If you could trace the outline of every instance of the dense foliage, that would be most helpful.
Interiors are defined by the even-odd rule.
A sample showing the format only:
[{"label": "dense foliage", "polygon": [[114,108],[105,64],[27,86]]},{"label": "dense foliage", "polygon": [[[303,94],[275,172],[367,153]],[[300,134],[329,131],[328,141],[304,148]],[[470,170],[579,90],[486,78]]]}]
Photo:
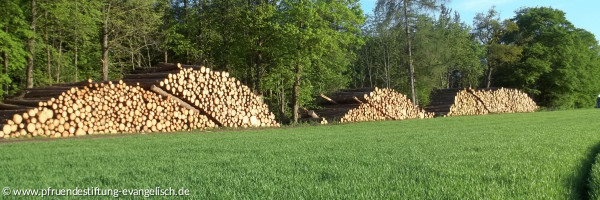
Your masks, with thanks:
[{"label": "dense foliage", "polygon": [[517,15],[511,20],[518,25],[516,29],[505,31],[500,43],[517,46],[523,50],[514,63],[499,68],[496,77],[497,85],[502,86],[519,88],[534,95],[536,101],[542,105],[557,108],[577,108],[594,106],[594,98],[600,91],[600,47],[593,34],[573,26],[565,17],[565,13],[559,10],[541,7],[543,8],[527,8],[517,11]]},{"label": "dense foliage", "polygon": [[[541,7],[537,8],[526,8],[516,11],[516,16],[508,20],[500,21],[498,12],[493,8],[485,13],[479,13],[474,19],[472,28],[461,22],[460,17],[442,4],[435,5],[441,1],[423,0],[414,0],[409,15],[413,44],[411,48],[415,67],[417,94],[423,106],[428,100],[428,95],[432,89],[439,88],[468,87],[507,87],[520,89],[530,94],[540,106],[552,108],[580,108],[593,106],[595,97],[600,91],[600,49],[594,35],[582,29],[574,27],[565,17],[565,13],[557,9]],[[409,71],[410,60],[407,56],[406,37],[404,33],[405,20],[398,8],[401,1],[391,0],[380,0],[374,15],[370,17],[363,29],[366,41],[359,54],[359,59],[352,69],[352,87],[393,87],[406,94],[410,94]],[[430,14],[431,10],[437,10],[435,19]]]},{"label": "dense foliage", "polygon": [[459,15],[443,5],[444,0],[379,0],[373,16],[365,16],[357,0],[218,0],[96,0],[92,1],[82,0],[18,0],[0,2],[0,59],[2,63],[0,78],[1,96],[13,94],[22,88],[91,79],[98,80],[113,80],[134,69],[149,67],[158,62],[177,62],[202,65],[229,72],[264,98],[281,121],[296,121],[298,110],[314,107],[315,97],[322,93],[327,94],[346,87],[391,87],[411,96],[422,106],[427,104],[430,91],[437,88],[466,87],[516,87],[530,93],[543,106],[560,108],[589,107],[600,90],[600,60],[598,43],[592,34],[574,26],[565,19],[563,12],[549,8],[526,8],[518,11],[514,19],[501,21],[493,9],[476,17],[472,27],[463,22]]}]

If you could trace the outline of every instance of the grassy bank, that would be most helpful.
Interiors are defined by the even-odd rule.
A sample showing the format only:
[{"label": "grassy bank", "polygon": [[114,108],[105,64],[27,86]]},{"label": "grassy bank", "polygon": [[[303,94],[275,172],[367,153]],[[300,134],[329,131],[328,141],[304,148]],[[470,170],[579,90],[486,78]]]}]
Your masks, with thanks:
[{"label": "grassy bank", "polygon": [[139,135],[120,137],[58,140],[35,142],[0,143],[0,187],[41,189],[49,187],[56,188],[94,187],[107,188],[187,188],[193,198],[309,198],[390,198],[435,199],[446,198],[537,199],[541,198],[562,199],[566,198],[577,199],[587,196],[590,172],[600,141],[598,128],[599,110],[584,110],[442,118],[422,120],[393,121],[261,130]]}]

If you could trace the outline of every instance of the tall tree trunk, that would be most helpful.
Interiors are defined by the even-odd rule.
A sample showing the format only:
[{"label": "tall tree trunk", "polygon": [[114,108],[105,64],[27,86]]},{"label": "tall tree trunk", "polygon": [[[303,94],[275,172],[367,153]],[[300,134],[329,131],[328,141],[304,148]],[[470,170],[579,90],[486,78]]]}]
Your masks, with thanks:
[{"label": "tall tree trunk", "polygon": [[487,81],[486,88],[490,88],[491,84],[492,76],[493,69],[491,65],[488,62],[488,68]]},{"label": "tall tree trunk", "polygon": [[108,37],[109,32],[108,27],[109,17],[110,17],[109,13],[111,8],[112,0],[109,0],[107,5],[103,6],[102,11],[104,15],[102,34],[102,75],[103,81],[107,81],[108,79],[108,68],[109,64],[108,57],[109,46]]},{"label": "tall tree trunk", "polygon": [[167,63],[168,61],[168,44],[166,44],[167,38],[166,34],[164,33],[167,31],[168,27],[169,20],[171,16],[169,14],[170,9],[171,1],[167,1],[168,6],[164,9],[163,18],[162,31],[163,36],[162,40],[164,55],[164,62]]},{"label": "tall tree trunk", "polygon": [[282,123],[285,121],[287,121],[287,117],[285,115],[286,108],[286,104],[285,97],[286,97],[285,92],[285,83],[283,78],[282,76],[281,84],[280,99],[279,97],[280,109],[279,108],[280,116],[280,122]]},{"label": "tall tree trunk", "polygon": [[[8,58],[9,60],[8,54],[5,50],[3,53],[3,57],[4,63],[3,61],[4,69],[4,73],[7,77],[9,72],[8,65],[9,63]],[[8,83],[3,86],[6,93],[8,93]],[[8,33],[8,25],[5,25],[4,28],[5,33]]]},{"label": "tall tree trunk", "polygon": [[261,39],[262,39],[259,35],[257,43],[258,49],[256,53],[256,77],[255,90],[258,95],[262,94],[262,90],[260,82],[261,82],[262,76],[262,59],[263,61],[262,54],[262,49],[261,51],[262,46],[262,42]]},{"label": "tall tree trunk", "polygon": [[[447,72],[447,76],[446,81],[447,81],[446,86],[447,89],[451,88],[451,81],[454,81],[452,77],[452,72]],[[442,82],[443,84],[443,81]]]},{"label": "tall tree trunk", "polygon": [[145,45],[147,52],[146,51],[147,55],[146,55],[148,60],[147,61],[148,66],[146,67],[150,67],[152,66],[151,63],[150,50],[149,46],[147,42],[146,36],[143,37]]},{"label": "tall tree trunk", "polygon": [[183,0],[183,4],[184,4],[183,10],[184,14],[183,13],[184,19],[184,23],[188,22],[187,21],[188,13],[187,9],[188,11],[188,0]]},{"label": "tall tree trunk", "polygon": [[[4,69],[4,75],[7,76],[8,76],[8,55],[6,51],[4,52],[3,53],[3,57],[4,63],[3,61]],[[5,92],[8,93],[8,83],[3,86]]]},{"label": "tall tree trunk", "polygon": [[[44,28],[44,37],[46,45],[46,63],[48,78],[51,79],[51,61],[50,46],[48,36],[48,30],[47,26],[45,27]],[[47,11],[45,11],[44,13],[44,17],[46,18],[47,21]]]},{"label": "tall tree trunk", "polygon": [[60,72],[61,74],[60,65],[57,65],[56,72],[56,82],[59,83],[60,81],[60,74],[61,76]]},{"label": "tall tree trunk", "polygon": [[77,34],[75,34],[75,38],[74,51],[74,62],[75,78],[75,82],[79,81],[78,80],[78,49],[77,38],[78,40]]},{"label": "tall tree trunk", "polygon": [[[63,42],[62,37],[62,31],[58,31],[60,32],[59,35],[60,38],[59,41],[58,58],[57,63],[57,69],[60,69],[61,68],[62,60],[62,46]],[[56,81],[58,82],[61,80],[59,79]]]},{"label": "tall tree trunk", "polygon": [[391,84],[391,66],[391,57],[389,53],[389,47],[386,45],[383,46],[384,54],[384,60],[386,85],[389,88]]},{"label": "tall tree trunk", "polygon": [[[78,80],[78,30],[79,22],[77,18],[76,19],[76,24],[74,28],[74,68],[74,81],[77,82]],[[76,13],[80,11],[79,10],[77,2],[75,2],[75,11]]]},{"label": "tall tree trunk", "polygon": [[301,67],[300,63],[298,63],[295,68],[295,72],[296,74],[294,80],[292,95],[293,109],[293,123],[296,124],[298,123],[299,115],[299,99],[298,101],[299,93],[299,89],[301,77]]},{"label": "tall tree trunk", "polygon": [[131,59],[132,70],[135,70],[135,59],[133,47],[131,46],[131,42],[129,42],[130,49],[130,53]]},{"label": "tall tree trunk", "polygon": [[60,81],[60,74],[61,76],[60,72],[61,73],[60,69],[60,65],[57,65],[56,74],[56,82],[59,83]]},{"label": "tall tree trunk", "polygon": [[[35,36],[32,36],[28,38],[27,44],[27,48],[29,52],[29,55],[27,60],[28,62],[26,73],[26,87],[28,88],[32,88],[33,86],[33,78],[34,58],[35,54],[34,50]],[[31,13],[30,30],[32,31],[33,35],[35,35],[36,15],[37,15],[36,10],[36,0],[31,0]]]},{"label": "tall tree trunk", "polygon": [[408,13],[408,1],[410,0],[404,0],[404,8],[405,28],[406,32],[407,44],[409,60],[409,71],[411,88],[412,100],[414,104],[418,106],[418,101],[417,94],[415,90],[415,79],[413,62],[412,55],[412,48],[410,34],[409,20]]},{"label": "tall tree trunk", "polygon": [[[301,45],[300,41],[298,41],[297,48],[297,56],[296,54],[297,62],[295,68],[295,74],[293,86],[292,91],[292,100],[293,106],[292,111],[293,119],[293,123],[296,124],[298,123],[299,115],[299,99],[298,101],[300,85],[301,78],[302,66],[300,62],[300,58]],[[301,30],[303,27],[303,23],[299,23],[298,26]]]},{"label": "tall tree trunk", "polygon": [[142,56],[141,51],[137,56],[137,60],[138,68],[141,69],[142,67]]}]

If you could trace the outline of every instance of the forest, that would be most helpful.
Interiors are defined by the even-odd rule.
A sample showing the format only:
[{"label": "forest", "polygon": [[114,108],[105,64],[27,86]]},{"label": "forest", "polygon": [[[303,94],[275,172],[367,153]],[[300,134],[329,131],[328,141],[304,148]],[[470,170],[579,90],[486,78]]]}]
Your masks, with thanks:
[{"label": "forest", "polygon": [[297,122],[299,110],[315,108],[320,94],[329,94],[344,88],[383,87],[392,88],[410,97],[415,104],[425,106],[429,101],[429,95],[434,89],[471,87],[476,88],[503,87],[520,89],[530,95],[539,105],[549,109],[567,109],[593,107],[600,88],[600,47],[593,34],[570,23],[562,10],[546,7],[524,8],[517,10],[512,18],[503,21],[494,7],[480,13],[473,19],[463,19],[442,0],[379,0],[372,15],[366,15],[357,0],[90,0],[1,0],[0,5],[0,59],[2,63],[0,78],[0,96],[4,97],[16,94],[21,89],[82,80],[117,80],[133,70],[147,68],[159,62],[180,63],[205,66],[215,70],[227,71],[262,97],[281,122]]}]

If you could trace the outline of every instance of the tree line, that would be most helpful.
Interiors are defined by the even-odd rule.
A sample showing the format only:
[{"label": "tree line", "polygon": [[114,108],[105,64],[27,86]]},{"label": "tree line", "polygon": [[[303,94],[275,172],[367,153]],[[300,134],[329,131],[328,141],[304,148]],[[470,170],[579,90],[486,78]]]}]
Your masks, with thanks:
[{"label": "tree line", "polygon": [[576,27],[565,18],[565,13],[557,9],[544,7],[524,8],[515,11],[515,16],[506,20],[500,20],[499,14],[494,7],[475,16],[472,25],[464,23],[459,14],[446,7],[443,0],[379,0],[373,15],[368,18],[362,29],[365,43],[358,52],[358,59],[351,67],[351,87],[391,87],[417,98],[413,101],[422,106],[427,105],[430,92],[435,89],[472,87],[477,88],[502,87],[515,88],[525,91],[541,106],[552,109],[588,108],[593,106],[595,97],[600,91],[600,48],[594,35],[583,29]]},{"label": "tree line", "polygon": [[0,59],[3,65],[0,77],[1,96],[13,95],[22,88],[85,80],[114,80],[135,69],[150,67],[158,62],[176,62],[206,66],[214,69],[227,71],[261,95],[281,121],[298,121],[300,109],[316,107],[316,97],[349,87],[390,87],[409,95],[416,104],[427,105],[430,91],[441,88],[470,87],[510,87],[522,89],[532,95],[543,106],[560,108],[587,107],[592,106],[594,95],[600,91],[600,66],[598,42],[591,33],[575,27],[565,19],[564,12],[550,8],[527,8],[517,11],[515,17],[501,22],[494,8],[476,17],[472,26],[467,24],[441,0],[379,0],[373,15],[365,16],[357,0],[95,0],[15,0],[0,2]]}]

